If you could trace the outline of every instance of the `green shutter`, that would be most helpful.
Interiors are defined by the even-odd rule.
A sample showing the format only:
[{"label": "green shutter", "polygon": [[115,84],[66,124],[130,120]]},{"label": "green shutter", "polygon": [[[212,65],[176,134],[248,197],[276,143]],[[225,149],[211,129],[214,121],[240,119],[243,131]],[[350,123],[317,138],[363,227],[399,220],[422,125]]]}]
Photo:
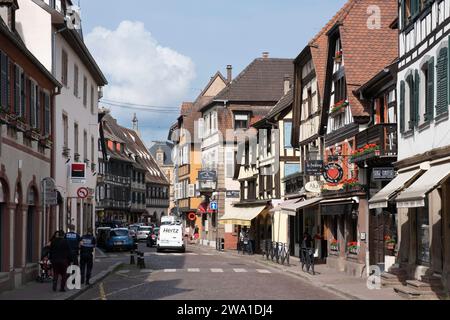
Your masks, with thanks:
[{"label": "green shutter", "polygon": [[20,83],[20,71],[17,65],[14,65],[14,111],[16,115],[20,115],[20,110],[21,112],[20,105],[20,89],[19,91]]},{"label": "green shutter", "polygon": [[401,133],[405,132],[405,83],[406,82],[402,81],[400,83],[400,113],[399,111],[400,117],[400,131]]},{"label": "green shutter", "polygon": [[428,62],[428,67],[427,72],[428,80],[426,92],[427,96],[425,110],[425,116],[424,114],[425,121],[429,121],[433,119],[434,111],[434,68],[435,70],[434,63],[434,57],[431,57],[429,61]]},{"label": "green shutter", "polygon": [[415,94],[414,100],[413,117],[413,122],[414,126],[418,126],[420,119],[419,111],[420,103],[420,74],[418,70],[415,70],[414,92]]},{"label": "green shutter", "polygon": [[445,47],[440,50],[437,61],[437,91],[436,112],[436,116],[446,112],[448,109],[448,76],[448,48]]}]

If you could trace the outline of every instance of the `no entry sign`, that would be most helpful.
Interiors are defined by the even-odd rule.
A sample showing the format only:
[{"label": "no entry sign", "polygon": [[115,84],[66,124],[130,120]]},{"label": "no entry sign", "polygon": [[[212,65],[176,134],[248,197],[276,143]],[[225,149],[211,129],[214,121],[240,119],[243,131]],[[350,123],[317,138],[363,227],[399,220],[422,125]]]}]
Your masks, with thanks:
[{"label": "no entry sign", "polygon": [[89,194],[89,190],[86,188],[82,187],[77,190],[77,196],[81,199],[86,199]]}]

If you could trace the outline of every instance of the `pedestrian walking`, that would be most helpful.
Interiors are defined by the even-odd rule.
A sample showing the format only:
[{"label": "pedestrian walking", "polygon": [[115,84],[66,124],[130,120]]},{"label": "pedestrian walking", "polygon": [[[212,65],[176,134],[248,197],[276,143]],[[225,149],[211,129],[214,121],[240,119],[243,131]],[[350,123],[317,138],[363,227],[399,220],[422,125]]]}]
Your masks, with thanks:
[{"label": "pedestrian walking", "polygon": [[79,266],[79,251],[81,238],[79,234],[75,232],[75,228],[74,224],[69,226],[69,231],[65,236],[69,244],[71,250],[72,256],[71,260],[72,264]]},{"label": "pedestrian walking", "polygon": [[49,258],[53,267],[53,291],[57,291],[58,282],[58,278],[61,277],[60,290],[62,292],[64,292],[67,279],[67,269],[69,265],[72,255],[70,247],[68,242],[65,238],[65,233],[61,230],[56,233],[51,243],[50,247],[50,251]]},{"label": "pedestrian walking", "polygon": [[81,284],[87,283],[85,284],[90,286],[90,280],[92,272],[93,265],[94,259],[94,255],[96,244],[96,239],[93,233],[92,228],[88,228],[87,234],[83,235],[81,239],[80,250],[80,262],[81,280]]}]

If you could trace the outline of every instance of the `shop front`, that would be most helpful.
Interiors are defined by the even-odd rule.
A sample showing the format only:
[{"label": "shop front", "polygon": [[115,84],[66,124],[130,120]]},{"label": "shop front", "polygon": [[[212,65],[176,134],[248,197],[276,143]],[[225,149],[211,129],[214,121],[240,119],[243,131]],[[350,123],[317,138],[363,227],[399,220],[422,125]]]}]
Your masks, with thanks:
[{"label": "shop front", "polygon": [[225,250],[233,250],[237,249],[239,239],[238,238],[241,230],[245,227],[249,232],[249,238],[253,245],[253,249],[255,253],[261,253],[261,248],[266,241],[272,241],[272,217],[270,213],[271,207],[267,205],[263,206],[259,205],[254,206],[234,206],[233,209],[228,211],[219,221],[219,223],[225,226]]},{"label": "shop front", "polygon": [[448,225],[449,195],[447,187],[450,175],[450,157],[421,164],[421,175],[408,187],[395,198],[399,214],[399,266],[407,272],[409,279],[423,280],[424,276],[435,277],[448,289],[448,273],[450,261],[448,254]]},{"label": "shop front", "polygon": [[328,199],[320,201],[320,214],[323,219],[324,227],[324,232],[328,243],[326,263],[330,267],[347,273],[353,276],[362,277],[366,271],[367,231],[367,215],[364,213],[367,212],[367,201],[358,197],[346,198]]}]

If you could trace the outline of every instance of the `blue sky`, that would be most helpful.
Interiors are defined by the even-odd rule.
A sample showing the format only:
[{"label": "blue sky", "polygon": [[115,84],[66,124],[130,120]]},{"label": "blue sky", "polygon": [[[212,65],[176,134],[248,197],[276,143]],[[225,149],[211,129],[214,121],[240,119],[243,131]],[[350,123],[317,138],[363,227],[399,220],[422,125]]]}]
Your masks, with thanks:
[{"label": "blue sky", "polygon": [[[294,58],[345,2],[345,0],[321,0],[317,1],[305,0],[243,0],[239,1],[207,0],[131,0],[123,1],[99,0],[92,1],[82,0],[81,4],[84,35],[87,43],[111,83],[111,88],[105,90],[106,98],[110,100],[165,107],[172,112],[183,101],[193,101],[214,73],[219,70],[225,75],[227,63],[233,65],[234,77],[255,58],[260,56],[263,51],[268,51],[272,57]],[[168,127],[178,118],[176,113],[138,112],[143,138],[149,145],[152,140],[163,140],[167,137]],[[132,111],[111,107],[113,114],[118,117],[120,123],[127,126],[131,123]],[[123,63],[121,68],[116,66],[116,58],[121,56],[125,61],[131,59],[129,69]],[[122,76],[125,72],[130,74],[128,78]]]}]

